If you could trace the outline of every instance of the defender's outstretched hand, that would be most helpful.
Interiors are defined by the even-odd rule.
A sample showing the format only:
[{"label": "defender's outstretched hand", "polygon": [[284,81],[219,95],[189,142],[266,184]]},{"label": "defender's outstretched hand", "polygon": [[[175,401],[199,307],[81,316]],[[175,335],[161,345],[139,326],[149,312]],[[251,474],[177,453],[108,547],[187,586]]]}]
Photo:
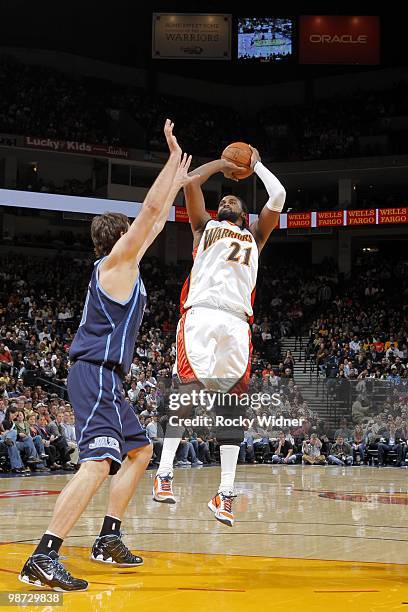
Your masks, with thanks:
[{"label": "defender's outstretched hand", "polygon": [[164,132],[169,149],[171,155],[177,155],[181,157],[182,152],[176,138],[173,134],[174,124],[170,119],[166,119],[164,127]]},{"label": "defender's outstretched hand", "polygon": [[180,189],[186,186],[195,182],[199,182],[200,178],[201,178],[199,174],[192,175],[188,175],[188,171],[192,160],[192,156],[185,153],[181,159],[177,170],[174,179],[174,185]]}]

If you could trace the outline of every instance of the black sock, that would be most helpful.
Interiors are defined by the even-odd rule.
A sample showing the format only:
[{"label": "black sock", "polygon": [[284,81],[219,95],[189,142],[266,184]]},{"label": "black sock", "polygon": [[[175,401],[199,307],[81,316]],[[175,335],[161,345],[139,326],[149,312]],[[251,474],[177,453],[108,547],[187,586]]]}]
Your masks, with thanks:
[{"label": "black sock", "polygon": [[110,535],[114,534],[119,536],[120,532],[121,520],[112,516],[106,515],[101,529],[100,536],[101,537],[106,535]]},{"label": "black sock", "polygon": [[52,550],[58,553],[61,546],[64,540],[57,536],[46,532],[42,537],[38,545],[33,554],[43,554],[48,555]]}]

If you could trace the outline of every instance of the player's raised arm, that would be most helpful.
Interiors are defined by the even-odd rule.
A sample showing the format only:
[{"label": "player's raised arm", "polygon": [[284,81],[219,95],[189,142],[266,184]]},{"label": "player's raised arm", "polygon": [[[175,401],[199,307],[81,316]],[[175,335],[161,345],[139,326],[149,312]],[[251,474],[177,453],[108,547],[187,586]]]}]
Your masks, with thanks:
[{"label": "player's raised arm", "polygon": [[167,118],[164,130],[170,153],[168,160],[147,194],[140,212],[127,231],[116,243],[103,266],[104,270],[118,265],[122,262],[133,262],[138,263],[146,250],[163,227],[178,191],[174,194],[174,180],[180,164],[182,152],[173,133],[174,124]]},{"label": "player's raised arm", "polygon": [[179,191],[184,187],[192,182],[195,178],[189,176],[188,172],[191,162],[192,157],[184,153],[175,174],[174,178],[163,207],[161,213],[156,220],[151,231],[142,247],[141,248],[138,255],[138,260],[140,260],[149,246],[150,246],[157,236],[162,230],[168,218],[170,210]]},{"label": "player's raised arm", "polygon": [[250,229],[257,243],[260,252],[274,228],[278,225],[280,213],[282,212],[286,196],[286,192],[283,186],[274,174],[263,165],[258,150],[251,146],[252,154],[251,165],[257,175],[262,181],[268,194],[269,198],[262,210],[257,220],[251,224]]},{"label": "player's raised arm", "polygon": [[218,159],[200,166],[189,173],[189,177],[194,179],[185,185],[184,190],[186,203],[186,207],[194,237],[194,248],[198,243],[206,224],[211,217],[206,211],[205,206],[205,202],[201,186],[204,183],[212,176],[218,172],[222,172],[226,178],[237,180],[233,177],[233,173],[241,169],[233,163],[223,159]]}]

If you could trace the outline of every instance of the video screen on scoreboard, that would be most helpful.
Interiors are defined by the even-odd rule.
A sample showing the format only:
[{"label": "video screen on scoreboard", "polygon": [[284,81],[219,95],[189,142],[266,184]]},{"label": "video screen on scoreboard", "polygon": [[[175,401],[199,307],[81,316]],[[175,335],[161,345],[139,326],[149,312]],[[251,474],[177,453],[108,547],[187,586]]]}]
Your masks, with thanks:
[{"label": "video screen on scoreboard", "polygon": [[293,55],[292,47],[293,31],[293,20],[288,18],[277,18],[267,17],[263,18],[255,17],[242,17],[238,19],[238,59],[245,60],[276,61],[283,61],[292,59]]}]

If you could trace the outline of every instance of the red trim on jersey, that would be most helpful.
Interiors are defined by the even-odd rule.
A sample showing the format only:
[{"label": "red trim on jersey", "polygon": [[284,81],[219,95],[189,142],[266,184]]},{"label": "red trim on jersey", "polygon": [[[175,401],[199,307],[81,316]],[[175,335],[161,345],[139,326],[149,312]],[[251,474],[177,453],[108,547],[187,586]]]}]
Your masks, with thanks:
[{"label": "red trim on jersey", "polygon": [[[253,309],[254,303],[256,295],[256,288],[255,286],[251,294],[251,305],[253,311]],[[254,321],[254,317],[253,315],[249,317],[248,318],[248,323],[251,325]]]},{"label": "red trim on jersey", "polygon": [[246,370],[241,378],[228,393],[235,393],[239,396],[247,392],[248,387],[250,378],[253,347],[252,342],[252,336],[251,331],[249,328],[248,330],[249,350],[249,354],[247,366]]},{"label": "red trim on jersey", "polygon": [[188,359],[185,347],[185,335],[184,328],[185,324],[186,314],[181,317],[179,329],[177,336],[177,372],[179,379],[181,383],[187,383],[197,381],[197,379]]},{"label": "red trim on jersey", "polygon": [[[188,276],[183,285],[180,296],[180,314],[183,315],[186,311],[184,305],[187,300],[190,286],[191,272],[190,272],[189,276]],[[194,261],[195,258],[197,253],[198,247],[198,246],[193,250],[192,255]]]},{"label": "red trim on jersey", "polygon": [[190,274],[185,281],[182,288],[180,296],[180,314],[183,315],[186,311],[184,305],[187,300],[190,286]]}]

